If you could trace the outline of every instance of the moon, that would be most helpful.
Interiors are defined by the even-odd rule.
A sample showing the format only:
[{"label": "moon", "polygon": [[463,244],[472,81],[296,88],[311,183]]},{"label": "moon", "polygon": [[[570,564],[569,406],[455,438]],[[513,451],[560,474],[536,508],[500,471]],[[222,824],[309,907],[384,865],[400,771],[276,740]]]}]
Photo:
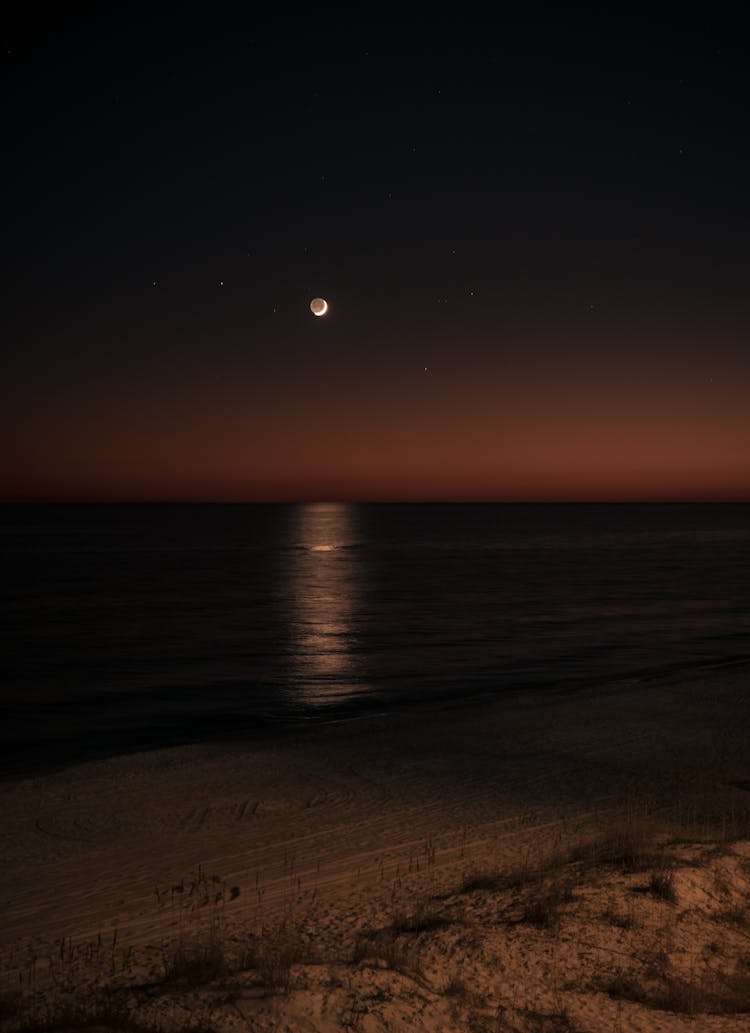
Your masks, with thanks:
[{"label": "moon", "polygon": [[310,309],[315,316],[318,317],[324,316],[328,311],[329,306],[326,300],[317,296],[310,303]]}]

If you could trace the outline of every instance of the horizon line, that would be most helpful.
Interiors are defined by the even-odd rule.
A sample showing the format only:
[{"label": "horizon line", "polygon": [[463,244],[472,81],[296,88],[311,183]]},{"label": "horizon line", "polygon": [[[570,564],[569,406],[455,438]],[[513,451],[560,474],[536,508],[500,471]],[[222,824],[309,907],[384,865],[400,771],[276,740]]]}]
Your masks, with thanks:
[{"label": "horizon line", "polygon": [[130,497],[103,498],[94,496],[68,497],[27,497],[0,499],[1,506],[44,505],[286,505],[714,505],[750,505],[750,495],[745,496],[645,497],[611,497],[489,498],[476,497],[454,498],[439,497],[421,498],[385,498],[317,497],[240,499],[236,498],[218,498],[212,499],[190,498]]}]

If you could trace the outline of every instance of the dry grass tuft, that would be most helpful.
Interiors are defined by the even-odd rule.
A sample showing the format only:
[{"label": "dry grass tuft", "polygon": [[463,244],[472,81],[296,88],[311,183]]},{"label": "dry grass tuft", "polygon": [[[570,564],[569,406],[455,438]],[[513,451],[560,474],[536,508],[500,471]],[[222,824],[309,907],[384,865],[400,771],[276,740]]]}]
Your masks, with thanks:
[{"label": "dry grass tuft", "polygon": [[587,839],[547,856],[538,858],[532,863],[528,861],[506,870],[501,869],[473,872],[466,875],[456,890],[459,895],[482,891],[500,891],[522,888],[540,883],[550,876],[577,864],[583,871],[604,866],[616,868],[627,874],[648,871],[656,866],[665,867],[666,861],[663,850],[654,848],[655,831],[652,823],[642,816],[627,814],[612,825],[604,835],[595,839]]},{"label": "dry grass tuft", "polygon": [[612,976],[603,983],[602,990],[615,999],[625,1000],[637,1003],[645,1003],[647,995],[641,983],[634,974],[619,968]]},{"label": "dry grass tuft", "polygon": [[543,880],[550,871],[565,863],[561,858],[555,857],[543,861],[534,866],[528,863],[523,863],[505,870],[479,871],[467,874],[457,888],[457,893],[461,895],[477,892],[490,891],[502,891],[517,889],[536,884]]},{"label": "dry grass tuft", "polygon": [[745,907],[729,907],[715,914],[715,920],[740,929],[744,929],[750,926],[750,911]]},{"label": "dry grass tuft", "polygon": [[646,871],[653,866],[656,858],[653,848],[653,833],[649,825],[644,822],[626,819],[615,825],[601,838],[580,844],[572,848],[569,855],[569,861],[580,861],[589,866],[599,866],[604,865],[617,868],[626,873]]},{"label": "dry grass tuft", "polygon": [[439,912],[420,906],[412,914],[397,913],[394,917],[390,927],[394,935],[419,934],[446,927],[449,923]]},{"label": "dry grass tuft", "polygon": [[492,891],[502,889],[504,885],[502,873],[498,872],[472,872],[464,877],[457,890],[458,894],[469,894],[477,892]]},{"label": "dry grass tuft", "polygon": [[514,1025],[512,1029],[524,1033],[576,1033],[576,1028],[568,1014],[564,1009],[550,1014],[536,1011],[527,1007],[523,1009],[521,1014],[523,1025],[519,1027]]},{"label": "dry grass tuft", "polygon": [[405,943],[401,942],[392,928],[370,931],[363,931],[357,938],[351,960],[355,964],[373,964],[409,976],[419,974],[419,966]]},{"label": "dry grass tuft", "polygon": [[610,909],[602,914],[602,919],[611,925],[626,931],[633,929],[636,923],[633,914],[624,914],[621,912]]},{"label": "dry grass tuft", "polygon": [[651,872],[647,888],[651,894],[671,904],[677,904],[677,896],[674,884],[674,877],[672,872],[664,868],[660,868]]},{"label": "dry grass tuft", "polygon": [[689,1015],[708,1014],[740,1014],[750,1011],[750,972],[720,975],[714,974],[710,979],[691,981],[664,972],[656,983],[644,983],[635,974],[619,971],[602,987],[611,997],[637,1003],[657,1010]]},{"label": "dry grass tuft", "polygon": [[[53,1001],[44,998],[37,1003],[36,1007],[16,1016],[18,1020],[12,1027],[14,1033],[77,1033],[82,1030],[103,1031],[110,1033],[163,1033],[164,1028],[161,1022],[154,1023],[139,1021],[132,1016],[128,1009],[123,995],[117,995],[105,990],[87,992],[79,997]],[[174,1033],[212,1033],[205,1024],[190,1020],[186,1023],[177,1023],[170,1027]]]},{"label": "dry grass tuft", "polygon": [[227,975],[230,969],[224,950],[218,943],[214,942],[205,945],[197,945],[190,947],[181,944],[165,962],[165,982],[179,982],[191,987],[205,986]]},{"label": "dry grass tuft", "polygon": [[266,988],[274,992],[288,993],[291,985],[292,967],[301,961],[304,953],[299,931],[290,925],[283,923],[272,930],[264,930],[256,945],[255,965]]},{"label": "dry grass tuft", "polygon": [[561,881],[549,885],[526,905],[523,915],[522,921],[541,928],[551,929],[558,926],[560,914],[560,910],[563,904],[571,902],[575,899],[572,890],[572,884],[568,881]]},{"label": "dry grass tuft", "polygon": [[445,997],[449,997],[461,1000],[469,999],[471,995],[463,979],[457,975],[453,975],[444,987],[442,992]]}]

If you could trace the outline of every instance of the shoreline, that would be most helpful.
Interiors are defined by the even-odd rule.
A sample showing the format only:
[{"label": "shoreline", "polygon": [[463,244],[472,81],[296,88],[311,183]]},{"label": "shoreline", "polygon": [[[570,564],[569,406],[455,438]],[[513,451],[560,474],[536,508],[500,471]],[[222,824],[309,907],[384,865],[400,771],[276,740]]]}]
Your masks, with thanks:
[{"label": "shoreline", "polygon": [[0,927],[0,960],[6,974],[31,951],[43,954],[66,939],[77,945],[112,939],[157,971],[165,944],[175,941],[185,916],[176,910],[174,888],[213,878],[228,893],[225,913],[228,930],[257,930],[291,912],[306,915],[321,943],[349,942],[362,926],[379,928],[395,908],[409,910],[422,895],[446,893],[470,873],[515,866],[601,834],[629,808],[660,824],[706,831],[718,814],[750,815],[750,708],[747,670],[722,671],[654,683],[556,693],[524,693],[415,713],[381,714],[360,722],[334,722],[268,741],[201,744],[120,756],[0,783],[0,807],[4,815],[0,854],[5,874]]},{"label": "shoreline", "polygon": [[[532,809],[570,814],[604,798],[614,801],[640,791],[665,806],[679,784],[719,791],[719,783],[750,778],[748,712],[743,689],[749,680],[744,670],[681,675],[655,684],[624,683],[617,688],[578,687],[575,691],[528,691],[431,706],[365,715],[361,718],[285,729],[281,734],[183,745],[118,755],[1,780],[0,795],[6,817],[3,856],[6,870],[22,863],[24,851],[70,858],[94,847],[105,852],[144,822],[154,849],[178,830],[178,839],[167,851],[178,864],[182,842],[191,841],[191,855],[205,845],[215,855],[217,838],[240,836],[231,853],[250,835],[276,841],[295,840],[295,822],[307,826],[324,822],[343,836],[357,806],[379,812],[388,801],[408,809],[425,802],[442,805],[441,833],[482,820],[516,818]],[[251,828],[232,816],[247,799],[255,811]],[[208,815],[201,822],[189,820],[191,812]],[[45,833],[45,816],[55,818]],[[426,836],[435,831],[425,822]]]},{"label": "shoreline", "polygon": [[[168,729],[148,733],[145,725],[129,725],[120,730],[107,728],[99,746],[92,746],[91,739],[102,732],[93,724],[87,737],[80,733],[75,739],[55,737],[18,741],[16,734],[3,745],[3,756],[0,762],[0,785],[20,779],[39,777],[90,763],[175,749],[214,746],[281,744],[306,733],[325,735],[325,729],[333,724],[355,727],[361,722],[400,717],[429,721],[444,711],[479,708],[539,697],[555,698],[589,692],[614,694],[632,685],[648,686],[708,678],[716,674],[750,669],[750,656],[731,656],[666,667],[638,669],[616,677],[604,678],[597,676],[515,682],[494,690],[482,685],[459,694],[453,688],[428,698],[364,697],[355,703],[328,705],[306,714],[269,715],[269,711],[227,713],[210,715],[186,712],[173,717]],[[148,693],[112,693],[94,700],[94,706],[103,707],[105,700],[137,712],[140,704],[154,702]],[[85,707],[89,697],[76,697],[51,703],[46,718],[69,707]],[[29,751],[34,751],[33,761],[29,760]],[[6,714],[14,708],[5,706]]]}]

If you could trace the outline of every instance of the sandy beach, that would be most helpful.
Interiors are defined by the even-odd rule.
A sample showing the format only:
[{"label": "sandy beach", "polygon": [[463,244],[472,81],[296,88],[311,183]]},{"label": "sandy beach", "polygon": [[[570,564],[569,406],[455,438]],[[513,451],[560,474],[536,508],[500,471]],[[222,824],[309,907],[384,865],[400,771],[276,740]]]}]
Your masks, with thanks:
[{"label": "sandy beach", "polygon": [[[1,784],[3,885],[0,898],[5,1029],[22,1028],[32,1004],[54,1029],[57,1011],[84,997],[93,1002],[104,986],[124,997],[128,1020],[145,1029],[382,1030],[399,1029],[745,1030],[750,1018],[736,994],[749,993],[750,848],[744,840],[750,808],[750,748],[746,666],[569,692],[536,692],[336,723],[262,742],[200,745],[111,758]],[[733,1007],[694,996],[684,1014],[659,998],[659,965],[687,985],[730,980]],[[637,838],[642,864],[596,853],[614,837]],[[184,961],[199,955],[210,971],[198,972]],[[545,904],[534,922],[530,900]],[[650,984],[643,957],[652,954]]]}]

